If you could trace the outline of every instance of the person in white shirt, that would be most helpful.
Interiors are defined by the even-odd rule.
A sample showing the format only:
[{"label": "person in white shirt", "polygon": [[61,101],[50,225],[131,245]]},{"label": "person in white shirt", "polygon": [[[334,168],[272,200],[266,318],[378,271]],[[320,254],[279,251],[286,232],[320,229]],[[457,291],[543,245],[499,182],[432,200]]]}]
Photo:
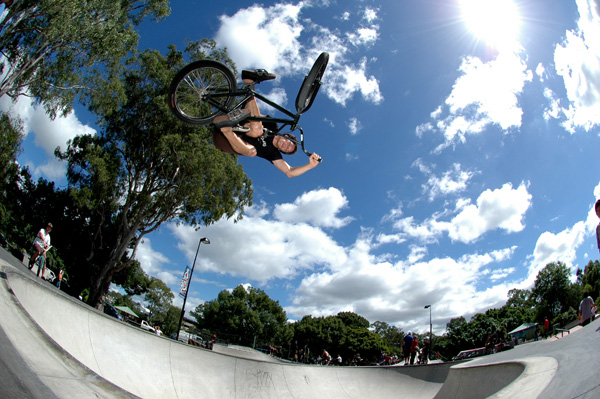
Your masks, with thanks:
[{"label": "person in white shirt", "polygon": [[[50,232],[52,231],[53,225],[49,222],[46,227],[41,229],[36,236],[33,242],[33,253],[29,261],[29,269],[33,269],[32,268],[39,256],[44,256],[43,268],[42,273],[43,278],[46,269],[45,262],[46,251],[50,248]],[[38,269],[37,275],[40,276],[40,270]]]},{"label": "person in white shirt", "polygon": [[579,319],[582,326],[589,324],[593,319],[593,308],[596,306],[588,291],[585,291],[583,295],[583,299],[580,304],[579,315]]}]

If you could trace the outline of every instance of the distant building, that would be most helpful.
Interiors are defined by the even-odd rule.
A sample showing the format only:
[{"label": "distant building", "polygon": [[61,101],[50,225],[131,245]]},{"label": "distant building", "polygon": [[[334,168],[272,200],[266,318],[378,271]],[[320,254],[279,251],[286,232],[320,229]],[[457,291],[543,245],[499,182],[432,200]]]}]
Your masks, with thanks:
[{"label": "distant building", "polygon": [[128,307],[124,306],[114,306],[122,315],[126,321],[130,321],[135,323],[138,324],[140,323],[141,319],[135,312]]},{"label": "distant building", "polygon": [[508,333],[512,337],[513,341],[517,341],[519,343],[525,342],[527,340],[531,340],[536,338],[536,334],[538,325],[537,323],[524,323]]}]

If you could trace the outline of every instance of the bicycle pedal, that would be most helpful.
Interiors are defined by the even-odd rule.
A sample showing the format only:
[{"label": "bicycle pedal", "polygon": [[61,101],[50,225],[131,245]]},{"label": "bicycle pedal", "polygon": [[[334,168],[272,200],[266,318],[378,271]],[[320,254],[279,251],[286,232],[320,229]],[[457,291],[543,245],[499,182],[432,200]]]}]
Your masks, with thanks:
[{"label": "bicycle pedal", "polygon": [[233,132],[240,133],[246,133],[250,131],[250,127],[237,125],[237,126],[232,127]]}]

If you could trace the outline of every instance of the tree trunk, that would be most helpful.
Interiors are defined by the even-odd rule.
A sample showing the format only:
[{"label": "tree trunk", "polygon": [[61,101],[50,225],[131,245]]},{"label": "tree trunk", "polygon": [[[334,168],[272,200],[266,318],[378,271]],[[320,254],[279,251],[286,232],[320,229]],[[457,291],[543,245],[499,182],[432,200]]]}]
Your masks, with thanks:
[{"label": "tree trunk", "polygon": [[[105,296],[110,286],[113,276],[119,265],[119,263],[127,249],[128,245],[135,234],[136,233],[138,224],[136,226],[128,229],[120,234],[115,243],[114,249],[99,273],[92,282],[87,303],[91,306],[101,310],[103,306]],[[132,255],[135,254],[135,247]]]}]

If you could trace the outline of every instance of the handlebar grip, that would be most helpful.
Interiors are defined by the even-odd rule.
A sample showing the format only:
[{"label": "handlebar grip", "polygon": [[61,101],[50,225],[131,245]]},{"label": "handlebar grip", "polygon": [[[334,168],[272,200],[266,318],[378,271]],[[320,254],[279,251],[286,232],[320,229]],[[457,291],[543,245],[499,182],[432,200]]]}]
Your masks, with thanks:
[{"label": "handlebar grip", "polygon": [[[323,161],[322,157],[318,156],[317,160],[319,163]],[[311,156],[314,154],[312,153],[309,155]]]}]

